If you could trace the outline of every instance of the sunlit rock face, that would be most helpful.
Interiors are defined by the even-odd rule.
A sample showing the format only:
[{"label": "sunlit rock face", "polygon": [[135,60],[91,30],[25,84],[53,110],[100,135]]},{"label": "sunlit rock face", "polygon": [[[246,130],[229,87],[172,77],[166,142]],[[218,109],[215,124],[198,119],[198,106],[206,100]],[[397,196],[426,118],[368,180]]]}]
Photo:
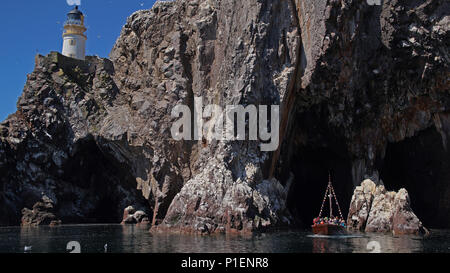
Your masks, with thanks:
[{"label": "sunlit rock face", "polygon": [[390,232],[396,235],[413,234],[418,235],[428,233],[428,229],[424,228],[422,223],[412,210],[410,204],[410,198],[408,193],[405,189],[401,189],[397,192],[391,191],[387,191],[383,185],[377,185],[372,181],[368,179],[361,183],[355,190],[351,201],[347,224],[349,229],[354,231],[377,232],[387,233]]},{"label": "sunlit rock face", "polygon": [[[0,169],[2,174],[0,192],[0,224],[19,224],[21,208],[30,207],[45,195],[54,202],[56,216],[64,222],[121,222],[125,208],[131,204],[149,216],[153,231],[177,231],[199,233],[232,232],[248,232],[289,225],[307,225],[318,212],[330,170],[337,194],[345,215],[356,205],[358,219],[363,219],[375,229],[386,229],[392,215],[381,209],[376,218],[370,219],[369,205],[356,202],[348,206],[355,186],[366,178],[370,178],[390,191],[414,187],[410,202],[414,210],[424,212],[435,205],[420,201],[416,204],[424,210],[415,210],[415,200],[425,200],[416,189],[418,181],[407,178],[405,170],[397,173],[385,163],[401,158],[412,166],[427,154],[427,148],[435,144],[436,136],[445,151],[450,130],[449,108],[449,28],[448,1],[389,1],[380,6],[371,6],[363,1],[281,1],[194,0],[190,1],[159,2],[150,10],[138,11],[129,17],[110,55],[110,60],[90,57],[83,63],[53,53],[46,57],[38,56],[35,71],[29,76],[16,112],[0,125]],[[203,97],[203,105],[280,105],[280,148],[273,152],[261,152],[260,141],[174,141],[171,135],[171,126],[178,118],[170,115],[174,106],[182,104],[193,110],[195,97]],[[430,185],[439,184],[438,190],[423,191],[437,199],[441,216],[449,210],[448,152],[443,152],[430,165],[422,163],[423,174],[432,169],[433,175],[424,178]],[[396,146],[410,139],[424,146],[415,155],[399,152]],[[405,202],[392,203],[387,191],[370,201],[401,208]],[[404,213],[392,216],[399,226],[411,217]],[[426,130],[434,130],[435,134],[424,138],[419,135]]]},{"label": "sunlit rock face", "polygon": [[138,184],[150,198],[154,211],[153,230],[179,230],[184,232],[205,233],[232,231],[250,231],[278,225],[288,225],[290,216],[285,204],[287,190],[275,179],[270,179],[263,173],[271,153],[261,152],[258,141],[229,142],[188,141],[182,142],[171,141],[170,127],[176,119],[170,116],[173,106],[183,104],[193,109],[194,97],[203,97],[203,105],[216,104],[222,107],[239,104],[246,105],[278,105],[285,99],[295,74],[300,43],[295,7],[290,1],[177,1],[172,3],[157,3],[152,10],[137,12],[129,18],[111,54],[112,61],[117,64],[115,78],[121,92],[128,95],[131,105],[127,105],[125,110],[132,125],[127,130],[136,137],[130,140],[133,145],[146,145],[152,152],[149,156],[148,165],[138,176]]}]

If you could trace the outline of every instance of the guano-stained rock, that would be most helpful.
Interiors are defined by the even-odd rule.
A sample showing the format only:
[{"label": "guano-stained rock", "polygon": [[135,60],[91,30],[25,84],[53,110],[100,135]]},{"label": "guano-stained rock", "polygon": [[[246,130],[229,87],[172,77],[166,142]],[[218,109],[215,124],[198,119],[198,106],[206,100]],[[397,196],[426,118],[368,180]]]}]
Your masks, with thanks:
[{"label": "guano-stained rock", "polygon": [[62,222],[57,217],[54,213],[54,203],[51,199],[46,196],[43,196],[41,201],[34,204],[32,210],[25,208],[22,211],[21,227],[29,227],[45,225],[52,226],[56,226],[61,225]]},{"label": "guano-stained rock", "polygon": [[[121,222],[124,208],[131,204],[150,212],[147,220],[155,231],[169,230],[202,233],[264,230],[295,222],[288,206],[291,184],[300,183],[295,157],[304,147],[333,149],[337,139],[343,143],[338,151],[348,157],[352,179],[344,182],[355,185],[367,177],[378,177],[388,144],[400,142],[430,128],[439,131],[445,148],[450,131],[449,57],[449,2],[442,0],[389,1],[378,7],[356,0],[338,1],[228,0],[157,1],[152,9],[137,11],[129,17],[108,59],[87,56],[85,63],[54,53],[45,56],[37,56],[35,70],[29,75],[15,112],[0,125],[0,225],[20,224],[21,208],[33,206],[44,193],[56,201],[55,212],[64,222]],[[169,128],[177,118],[170,115],[174,106],[182,104],[193,110],[193,97],[203,97],[203,105],[280,105],[280,148],[273,152],[261,152],[260,141],[174,141]],[[368,182],[356,189],[350,206],[349,225],[359,230],[393,230],[397,233],[416,231],[419,224],[414,217],[403,193],[393,201],[390,193],[378,191]],[[443,173],[438,186],[440,194],[435,195],[442,216],[450,213],[448,174]],[[442,166],[450,163],[444,156]]]},{"label": "guano-stained rock", "polygon": [[[374,182],[370,180],[364,180],[362,184],[355,189],[350,206],[350,212],[348,216],[348,225],[349,229],[353,230],[369,232],[381,232],[386,233],[391,232],[395,235],[410,234],[421,235],[429,232],[422,224],[410,207],[410,201],[408,193],[405,189],[401,189],[397,192],[387,191],[383,185],[376,186]],[[372,200],[367,203],[366,200]]]}]

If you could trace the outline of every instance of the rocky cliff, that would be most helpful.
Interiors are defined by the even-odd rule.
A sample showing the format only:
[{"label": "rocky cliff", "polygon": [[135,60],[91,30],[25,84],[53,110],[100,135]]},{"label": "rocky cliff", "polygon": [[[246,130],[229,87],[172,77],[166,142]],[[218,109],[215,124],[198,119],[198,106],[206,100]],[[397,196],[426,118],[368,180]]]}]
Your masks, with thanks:
[{"label": "rocky cliff", "polygon": [[[19,224],[21,208],[31,207],[45,195],[54,202],[54,213],[64,222],[120,222],[124,208],[131,204],[149,215],[153,231],[177,231],[205,233],[261,230],[291,224],[308,224],[316,213],[331,169],[337,194],[348,205],[354,187],[367,177],[391,190],[406,187],[411,195],[413,209],[428,217],[425,224],[449,226],[450,200],[450,159],[446,140],[450,132],[449,55],[450,3],[442,0],[391,0],[378,7],[354,0],[330,1],[193,0],[189,1],[157,2],[151,10],[138,11],[129,17],[110,55],[110,60],[91,57],[82,63],[55,53],[37,57],[35,71],[30,75],[18,104],[18,110],[0,125],[0,224]],[[280,105],[280,148],[274,152],[261,152],[260,141],[174,141],[171,135],[171,125],[178,119],[170,114],[175,105],[186,105],[194,112],[194,97],[203,97],[203,105]]]}]

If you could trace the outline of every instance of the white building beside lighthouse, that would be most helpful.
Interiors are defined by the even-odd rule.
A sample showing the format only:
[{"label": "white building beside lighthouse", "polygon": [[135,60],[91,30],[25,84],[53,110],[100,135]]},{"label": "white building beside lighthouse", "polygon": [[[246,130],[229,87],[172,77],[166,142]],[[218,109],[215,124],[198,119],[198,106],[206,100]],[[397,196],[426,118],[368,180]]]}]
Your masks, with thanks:
[{"label": "white building beside lighthouse", "polygon": [[87,36],[84,34],[87,30],[84,24],[84,17],[83,13],[79,10],[77,6],[67,14],[67,20],[64,25],[63,42],[63,47],[62,54],[65,56],[81,60],[85,60],[85,53]]}]

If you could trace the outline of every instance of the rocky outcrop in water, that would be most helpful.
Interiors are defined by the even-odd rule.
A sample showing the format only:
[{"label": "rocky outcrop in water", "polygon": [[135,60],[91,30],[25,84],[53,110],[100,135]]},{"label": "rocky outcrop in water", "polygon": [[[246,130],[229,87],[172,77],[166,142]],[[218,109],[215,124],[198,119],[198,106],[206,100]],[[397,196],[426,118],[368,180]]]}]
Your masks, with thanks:
[{"label": "rocky outcrop in water", "polygon": [[376,185],[372,180],[365,180],[355,189],[350,206],[347,225],[352,230],[371,232],[391,232],[395,235],[410,234],[424,234],[428,232],[410,207],[410,199],[408,193],[405,189],[401,189],[397,192],[391,191],[387,191],[383,185]]},{"label": "rocky outcrop in water", "polygon": [[136,211],[134,207],[132,206],[128,206],[128,207],[124,209],[123,218],[121,223],[124,224],[149,224],[150,222],[148,216],[144,211],[140,210]]},{"label": "rocky outcrop in water", "polygon": [[[38,56],[35,71],[30,75],[18,104],[18,111],[0,124],[0,225],[19,223],[21,208],[33,206],[43,193],[55,200],[55,214],[65,222],[121,222],[124,208],[131,204],[148,209],[153,231],[178,231],[204,233],[262,230],[297,223],[307,225],[312,218],[306,212],[318,210],[313,204],[321,201],[322,188],[314,189],[322,181],[326,183],[329,169],[334,171],[334,185],[339,196],[348,202],[354,187],[366,177],[383,178],[384,184],[399,183],[418,195],[418,207],[437,212],[428,219],[435,222],[449,214],[450,157],[446,146],[450,130],[449,107],[449,3],[442,0],[389,1],[380,6],[371,6],[363,1],[350,0],[340,1],[281,1],[194,0],[190,1],[157,2],[151,10],[138,11],[129,17],[110,55],[110,60],[91,57],[81,62],[53,53],[46,57]],[[205,138],[197,141],[174,141],[171,135],[171,126],[178,118],[170,115],[174,106],[182,104],[194,110],[194,97],[203,97],[203,105],[280,105],[280,149],[274,152],[261,152],[260,141],[211,141]],[[357,203],[356,218],[369,218],[371,205]],[[382,209],[379,218],[369,220],[375,229],[383,229],[387,222]],[[403,213],[393,216],[400,230],[408,230],[401,224],[411,217]],[[395,149],[395,144],[410,140],[416,149]],[[406,167],[391,170],[385,160],[405,163]],[[433,196],[436,202],[430,203],[420,196],[421,191]],[[382,201],[391,204],[388,193],[380,193]],[[427,162],[412,164],[428,158]]]},{"label": "rocky outcrop in water", "polygon": [[54,226],[61,225],[61,220],[58,220],[54,213],[54,204],[52,200],[46,196],[43,196],[42,200],[34,204],[32,210],[25,208],[22,211],[21,226],[26,227],[46,225]]}]

